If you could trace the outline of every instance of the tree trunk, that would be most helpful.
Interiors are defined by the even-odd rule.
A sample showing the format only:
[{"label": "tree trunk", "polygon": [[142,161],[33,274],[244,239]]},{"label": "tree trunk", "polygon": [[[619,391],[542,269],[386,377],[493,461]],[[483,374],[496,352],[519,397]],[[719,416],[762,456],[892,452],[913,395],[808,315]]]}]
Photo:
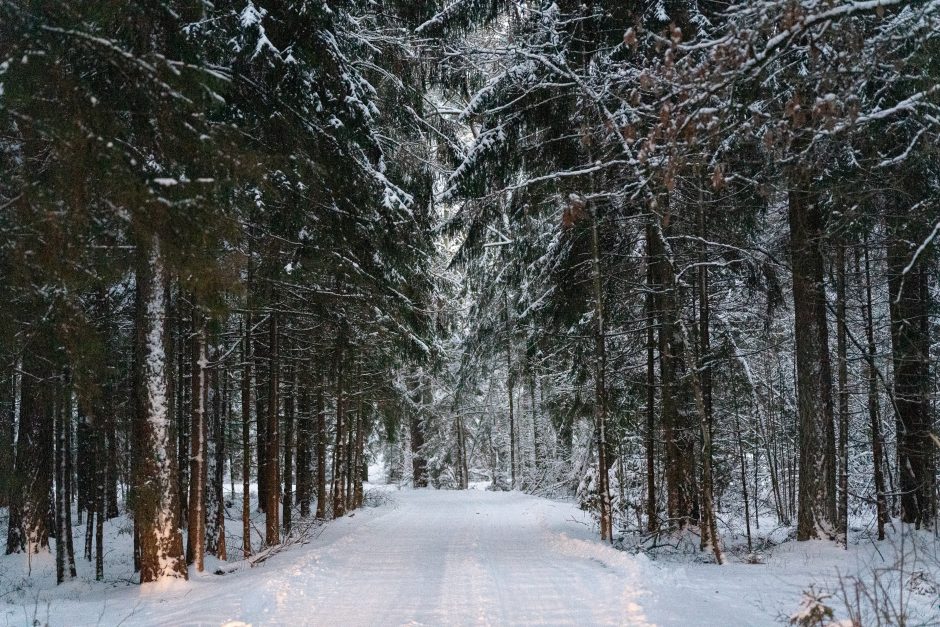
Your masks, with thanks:
[{"label": "tree trunk", "polygon": [[602,270],[600,264],[600,251],[598,219],[595,207],[592,222],[592,253],[594,302],[595,308],[595,328],[594,332],[595,346],[594,360],[595,404],[594,409],[598,456],[598,490],[600,510],[600,531],[602,540],[612,542],[613,521],[608,473],[609,469],[607,445],[607,423],[608,417],[606,381],[606,336]]},{"label": "tree trunk", "polygon": [[110,402],[107,398],[103,400],[102,409],[95,418],[95,438],[98,461],[96,465],[95,500],[95,564],[96,580],[103,581],[103,524],[106,517],[107,499],[106,495],[107,473],[107,464],[104,460],[107,454],[106,448],[105,421],[104,415],[111,410]]},{"label": "tree trunk", "polygon": [[186,409],[192,409],[191,388],[186,383],[186,375],[189,371],[187,362],[191,356],[186,349],[188,332],[184,323],[183,304],[185,302],[181,285],[177,291],[175,306],[168,304],[175,315],[169,316],[177,321],[175,337],[169,337],[175,351],[176,362],[175,379],[175,414],[176,418],[178,485],[180,521],[179,526],[185,529],[188,525],[188,513],[190,457],[190,417]]},{"label": "tree trunk", "polygon": [[533,357],[530,362],[529,393],[530,406],[532,425],[532,455],[533,482],[538,481],[541,474],[541,460],[542,462],[539,432],[539,415],[538,406],[536,402],[536,380],[537,382],[535,357]]},{"label": "tree trunk", "polygon": [[310,399],[309,370],[305,361],[304,363],[303,382],[298,391],[297,441],[296,445],[297,455],[296,469],[297,481],[297,499],[301,518],[307,518],[310,514],[312,485],[311,481],[311,438],[313,417],[311,413]]},{"label": "tree trunk", "polygon": [[836,301],[838,396],[838,416],[839,426],[838,449],[839,471],[838,514],[840,542],[848,549],[848,471],[849,453],[848,448],[849,404],[847,346],[845,245],[842,241],[836,243]]},{"label": "tree trunk", "polygon": [[276,312],[272,312],[270,322],[268,389],[268,414],[265,429],[265,463],[264,467],[266,490],[265,501],[265,545],[273,546],[280,543],[279,513],[280,499],[279,462],[279,372],[280,364],[278,344],[279,340],[278,317]]},{"label": "tree trunk", "polygon": [[171,405],[170,401],[166,323],[168,282],[159,240],[155,237],[145,245],[139,245],[137,288],[140,294],[137,315],[137,339],[141,346],[137,395],[140,410],[136,419],[138,436],[137,455],[138,478],[136,482],[135,515],[139,530],[141,584],[168,578],[187,578],[187,569],[183,551],[182,534],[178,526],[179,508],[175,443],[170,432]]},{"label": "tree trunk", "polygon": [[73,472],[73,440],[72,436],[73,412],[73,394],[71,386],[66,386],[63,392],[63,474],[63,492],[62,501],[64,513],[63,535],[58,536],[65,545],[65,553],[69,577],[73,579],[77,576],[76,570],[73,540],[71,509],[73,486],[72,476]]},{"label": "tree trunk", "polygon": [[71,427],[71,388],[67,380],[67,373],[63,373],[63,383],[59,395],[59,401],[56,413],[55,438],[55,481],[56,533],[56,574],[57,584],[63,583],[66,578],[73,579],[76,575],[73,555],[68,555],[71,545],[68,541],[72,533],[70,492],[68,487],[70,467],[69,460],[71,453],[68,434]]},{"label": "tree trunk", "polygon": [[415,488],[420,488],[427,487],[427,461],[423,449],[425,444],[424,429],[423,421],[419,411],[412,410],[410,421],[410,444],[412,455],[412,480]]},{"label": "tree trunk", "polygon": [[469,475],[466,444],[466,435],[463,420],[458,414],[455,421],[457,439],[458,461],[458,470],[460,478],[458,487],[463,490],[469,489]]},{"label": "tree trunk", "polygon": [[[680,528],[699,522],[698,493],[695,475],[695,453],[700,427],[695,417],[695,399],[690,388],[688,368],[685,357],[687,353],[686,339],[681,329],[677,287],[671,260],[666,257],[666,239],[670,216],[665,212],[660,219],[660,223],[651,225],[652,261],[658,294],[660,368],[661,372],[661,410],[665,449],[667,509],[669,519]],[[662,195],[663,210],[668,209],[668,198]]]},{"label": "tree trunk", "polygon": [[316,428],[315,432],[316,448],[316,473],[317,495],[316,518],[322,520],[326,518],[326,508],[328,501],[326,470],[327,440],[326,419],[324,392],[324,378],[321,372],[318,376],[316,410]]},{"label": "tree trunk", "polygon": [[267,448],[266,442],[268,415],[267,401],[271,391],[263,386],[270,384],[267,380],[270,370],[270,360],[271,350],[270,341],[265,344],[263,333],[259,333],[258,337],[253,339],[252,347],[254,359],[254,375],[255,433],[257,500],[257,508],[258,512],[264,512],[268,498],[267,479],[268,475],[266,462]]},{"label": "tree trunk", "polygon": [[[206,547],[206,551],[222,560],[227,560],[227,550],[225,538],[225,515],[224,474],[226,455],[226,446],[225,428],[230,411],[228,373],[219,363],[211,371],[212,441],[214,445],[211,468],[212,470],[208,493]],[[215,355],[218,355],[218,344],[216,340],[215,347]]]},{"label": "tree trunk", "polygon": [[[714,509],[714,496],[712,448],[711,444],[713,424],[711,377],[710,316],[708,255],[704,241],[707,237],[704,204],[700,190],[698,207],[699,235],[702,239],[699,250],[698,289],[699,313],[698,336],[699,340],[697,369],[690,373],[696,390],[697,404],[701,422],[702,444],[702,474],[700,502],[703,518],[701,541],[701,549],[705,550],[711,544],[719,564],[723,561],[720,548],[716,548],[720,543],[720,539],[717,535],[716,515]],[[705,182],[701,180],[699,190],[703,189]]]},{"label": "tree trunk", "polygon": [[336,416],[336,437],[333,455],[334,456],[332,486],[333,510],[333,519],[338,518],[345,514],[346,498],[345,494],[346,456],[347,451],[346,444],[346,432],[347,428],[345,378],[344,362],[345,354],[342,348],[338,348],[336,365],[337,369]]},{"label": "tree trunk", "polygon": [[656,411],[655,404],[656,394],[655,363],[655,323],[657,308],[657,301],[653,261],[653,252],[655,248],[651,241],[653,236],[651,224],[646,226],[647,276],[647,291],[646,300],[647,322],[647,375],[646,388],[647,396],[645,441],[647,496],[647,530],[654,533],[658,528],[657,498],[655,480],[655,421]]},{"label": "tree trunk", "polygon": [[889,240],[888,247],[888,266],[894,377],[894,396],[897,418],[897,445],[899,484],[901,496],[901,521],[914,524],[918,528],[928,528],[934,518],[936,505],[935,447],[930,401],[931,392],[929,314],[932,306],[928,283],[930,250],[920,251],[918,258],[914,259],[915,252],[928,235],[921,220],[896,205],[888,219]]},{"label": "tree trunk", "polygon": [[835,482],[835,449],[832,383],[828,338],[824,276],[824,259],[822,249],[825,228],[823,211],[814,193],[794,188],[789,195],[789,213],[796,351],[796,372],[799,422],[799,478],[798,539],[834,538],[837,530]]},{"label": "tree trunk", "polygon": [[284,453],[283,474],[283,492],[282,515],[285,536],[290,534],[293,503],[293,486],[294,482],[293,463],[295,420],[295,402],[297,391],[297,379],[294,364],[287,364],[285,378],[287,383],[284,390],[284,434],[283,449]]},{"label": "tree trunk", "polygon": [[360,393],[358,404],[357,426],[355,440],[355,458],[356,462],[352,472],[354,476],[353,507],[358,508],[362,506],[364,497],[363,488],[364,466],[364,449],[367,430],[367,420],[364,412],[365,404]]},{"label": "tree trunk", "polygon": [[517,486],[517,469],[516,460],[517,456],[516,445],[516,436],[514,406],[514,382],[512,372],[512,323],[508,301],[508,295],[504,293],[506,347],[506,373],[507,383],[509,431],[510,449],[510,473],[511,479],[510,486],[514,491]]},{"label": "tree trunk", "polygon": [[752,553],[753,547],[750,519],[750,512],[747,482],[747,472],[745,455],[736,398],[732,389],[732,397],[734,416],[735,435],[739,458],[740,476],[741,483],[747,541],[747,547],[748,553]]},{"label": "tree trunk", "polygon": [[[21,379],[19,424],[13,480],[14,488],[9,511],[8,536],[6,550],[7,554],[24,552],[30,555],[49,551],[48,541],[51,529],[48,525],[48,514],[52,505],[50,494],[53,483],[52,469],[48,455],[54,444],[55,377],[50,367],[51,356],[45,346],[31,345],[25,350],[22,365],[24,373]],[[41,344],[52,339],[48,337],[33,337],[33,341]]]},{"label": "tree trunk", "polygon": [[[104,417],[105,439],[105,446],[107,451],[106,478],[106,519],[110,520],[118,517],[119,513],[118,508],[117,488],[118,484],[118,463],[120,452],[118,448],[116,425],[116,415],[113,402],[109,402],[109,409]],[[109,381],[109,387],[112,391],[115,387],[114,382]]]},{"label": "tree trunk", "polygon": [[11,498],[14,474],[14,440],[16,401],[16,378],[15,371],[12,367],[10,370],[3,369],[0,381],[0,507],[9,507]]},{"label": "tree trunk", "polygon": [[189,507],[188,511],[187,564],[194,564],[197,572],[203,572],[206,541],[206,527],[207,439],[206,399],[207,395],[206,372],[208,362],[205,324],[199,312],[194,309],[193,315],[195,330],[192,343],[191,378],[190,460]]},{"label": "tree trunk", "polygon": [[252,400],[252,365],[253,361],[251,332],[252,322],[252,317],[249,313],[245,315],[242,340],[241,421],[242,474],[242,544],[243,558],[249,557],[252,553],[250,517],[251,513],[250,499],[251,445],[250,431]]},{"label": "tree trunk", "polygon": [[878,539],[885,540],[885,526],[890,520],[887,504],[884,471],[884,443],[881,431],[881,421],[877,374],[875,361],[877,349],[874,334],[871,277],[868,242],[866,237],[864,252],[866,305],[865,303],[865,329],[867,345],[866,351],[868,394],[868,408],[872,447]]},{"label": "tree trunk", "polygon": [[[358,405],[353,411],[351,419],[347,413],[346,424],[346,438],[345,442],[346,452],[345,487],[346,500],[345,505],[346,511],[354,510],[354,482],[357,475],[357,466],[355,442],[360,416],[359,411],[362,407]],[[356,380],[361,382],[361,377],[357,376]],[[361,398],[361,394],[356,395]]]}]

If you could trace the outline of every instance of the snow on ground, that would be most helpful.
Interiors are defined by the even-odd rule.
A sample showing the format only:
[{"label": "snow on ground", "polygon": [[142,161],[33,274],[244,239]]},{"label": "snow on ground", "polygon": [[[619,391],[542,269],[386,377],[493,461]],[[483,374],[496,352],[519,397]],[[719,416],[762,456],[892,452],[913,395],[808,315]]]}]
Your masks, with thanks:
[{"label": "snow on ground", "polygon": [[[79,559],[80,581],[55,588],[52,557],[33,558],[31,577],[26,578],[24,556],[0,557],[0,624],[101,625],[501,625],[506,624],[585,625],[597,624],[734,626],[779,624],[798,609],[802,591],[814,583],[835,588],[839,574],[868,573],[873,566],[889,564],[894,544],[857,543],[848,552],[829,543],[786,543],[765,554],[763,564],[732,563],[722,567],[697,562],[655,561],[599,543],[589,517],[571,504],[514,493],[383,489],[382,506],[364,509],[320,528],[308,544],[292,547],[259,565],[222,576],[210,574],[218,563],[209,563],[207,573],[162,587],[132,585],[128,523],[123,518],[108,523],[107,582],[94,582],[92,565]],[[909,624],[940,624],[937,590],[916,592],[904,586],[916,619]],[[76,530],[76,551],[81,549],[81,530]],[[227,523],[231,532],[239,523],[234,520]],[[878,550],[886,555],[886,562],[878,561]]]}]

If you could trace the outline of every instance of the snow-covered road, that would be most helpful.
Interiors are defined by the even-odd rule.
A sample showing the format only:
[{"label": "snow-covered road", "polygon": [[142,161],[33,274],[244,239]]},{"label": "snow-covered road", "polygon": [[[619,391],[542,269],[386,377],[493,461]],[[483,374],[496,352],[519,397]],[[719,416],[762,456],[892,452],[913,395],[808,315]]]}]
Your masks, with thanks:
[{"label": "snow-covered road", "polygon": [[737,565],[654,563],[644,557],[625,554],[599,542],[587,516],[573,505],[511,492],[407,490],[387,492],[390,503],[329,523],[306,546],[295,546],[260,565],[223,576],[205,573],[166,588],[129,586],[103,588],[77,582],[55,590],[55,596],[6,613],[7,622],[34,616],[53,625],[478,625],[661,625],[718,626],[778,624],[781,609],[795,609],[801,587],[809,580],[804,571]]},{"label": "snow-covered road", "polygon": [[513,493],[409,491],[394,494],[395,504],[364,521],[348,519],[326,530],[318,548],[241,599],[240,621],[296,623],[306,621],[327,625],[562,624],[646,624],[639,602],[642,590],[633,574],[606,564],[601,557],[610,549],[570,537],[570,531],[590,535],[589,529],[571,519],[571,507]]},{"label": "snow-covered road", "polygon": [[391,491],[390,503],[329,524],[316,540],[252,570],[224,577],[206,576],[191,582],[192,594],[173,590],[169,597],[150,599],[130,618],[129,623],[218,624],[229,622],[257,625],[646,625],[651,624],[706,625],[748,624],[740,613],[663,574],[645,558],[626,555],[600,543],[586,516],[571,505],[519,494],[478,491]]}]

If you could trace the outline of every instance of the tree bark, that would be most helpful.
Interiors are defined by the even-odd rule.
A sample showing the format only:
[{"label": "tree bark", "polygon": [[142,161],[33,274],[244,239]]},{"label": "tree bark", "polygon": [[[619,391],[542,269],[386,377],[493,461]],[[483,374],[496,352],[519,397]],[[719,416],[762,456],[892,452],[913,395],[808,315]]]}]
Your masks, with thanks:
[{"label": "tree bark", "polygon": [[[228,376],[227,370],[220,364],[215,364],[211,371],[211,417],[213,450],[210,481],[208,485],[206,532],[206,551],[222,560],[227,560],[227,550],[225,538],[225,514],[224,475],[226,455],[226,441],[225,428],[230,411]],[[216,340],[214,352],[218,356],[218,344]]]},{"label": "tree bark", "polygon": [[868,392],[868,408],[872,447],[878,539],[885,540],[885,526],[890,520],[887,503],[884,471],[884,445],[881,428],[880,402],[879,404],[877,370],[875,362],[877,348],[875,344],[873,314],[871,277],[868,242],[866,237],[864,252],[865,276],[865,293],[866,299],[865,310],[866,356]]},{"label": "tree bark", "polygon": [[166,323],[168,281],[159,239],[155,236],[151,241],[138,245],[137,288],[140,294],[137,316],[137,337],[141,347],[141,355],[138,394],[140,411],[136,419],[139,438],[137,449],[138,478],[136,482],[135,515],[139,531],[141,583],[153,582],[166,578],[187,578],[187,569],[183,551],[182,535],[178,525],[179,507],[175,443],[170,432],[171,403],[169,397],[169,382]]},{"label": "tree bark", "polygon": [[270,334],[269,349],[270,356],[268,378],[268,413],[265,429],[265,463],[264,470],[266,478],[265,511],[265,544],[270,547],[280,543],[279,507],[280,503],[279,456],[279,391],[280,366],[278,316],[276,312],[272,312],[269,327]]},{"label": "tree bark", "polygon": [[50,495],[53,483],[53,465],[49,463],[48,453],[54,448],[55,376],[50,368],[51,356],[43,344],[52,338],[33,337],[33,345],[27,346],[22,361],[23,374],[21,379],[19,424],[13,480],[13,489],[9,512],[7,554],[25,552],[29,555],[48,552],[50,529],[47,521],[51,506]]},{"label": "tree bark", "polygon": [[169,338],[175,352],[176,363],[175,374],[175,401],[174,405],[176,418],[178,485],[180,521],[179,525],[185,529],[188,525],[189,474],[190,468],[190,417],[186,409],[192,409],[191,387],[186,385],[186,376],[191,356],[186,349],[188,342],[183,306],[184,300],[182,285],[177,290],[175,305],[167,303],[172,312],[167,318],[176,320],[176,333]]},{"label": "tree bark", "polygon": [[647,225],[646,229],[647,277],[646,309],[647,313],[647,375],[646,388],[647,396],[645,441],[647,496],[646,502],[647,508],[647,530],[654,533],[658,528],[658,512],[655,479],[655,432],[656,402],[655,353],[656,343],[655,339],[657,303],[653,261],[653,252],[655,248],[652,242],[653,235],[651,225]]},{"label": "tree bark", "polygon": [[318,377],[316,408],[316,429],[315,433],[316,445],[316,473],[317,495],[316,518],[322,520],[326,518],[326,508],[328,501],[326,470],[327,440],[326,419],[324,391],[325,384],[322,370]]},{"label": "tree bark", "polygon": [[[365,413],[365,405],[360,392],[358,406],[355,441],[355,465],[352,472],[354,477],[353,482],[353,507],[358,508],[362,506],[364,495],[363,491],[364,449],[367,430],[367,421]],[[361,368],[360,370],[360,382],[361,380]]]},{"label": "tree bark", "polygon": [[295,423],[295,402],[297,391],[297,379],[294,364],[287,364],[285,378],[287,383],[284,387],[284,434],[283,449],[284,453],[283,472],[283,488],[282,521],[285,535],[290,534],[293,504],[294,464],[293,454]]},{"label": "tree bark", "polygon": [[892,208],[893,214],[888,216],[888,269],[894,376],[894,397],[896,410],[898,470],[902,521],[925,529],[934,520],[936,509],[935,445],[930,402],[931,389],[929,314],[932,305],[928,282],[930,249],[921,252],[915,261],[915,252],[928,235],[921,220],[898,206]]},{"label": "tree bark", "polygon": [[71,385],[66,385],[63,391],[63,436],[62,440],[63,454],[62,502],[64,518],[62,526],[62,535],[57,536],[65,545],[65,555],[67,563],[68,576],[73,579],[77,576],[74,551],[71,510],[73,487],[72,475],[73,471],[73,440],[72,436],[73,428],[73,394]]},{"label": "tree bark", "polygon": [[838,410],[839,433],[838,440],[839,477],[838,507],[839,537],[841,543],[848,549],[848,468],[849,454],[848,450],[849,404],[847,348],[846,292],[845,243],[840,241],[836,243],[836,308],[837,342]]},{"label": "tree bark", "polygon": [[[410,443],[412,455],[412,473],[413,484],[415,488],[420,488],[427,487],[428,483],[427,478],[427,460],[423,450],[425,443],[423,419],[418,411],[412,410],[410,421]],[[419,391],[419,396],[424,393]],[[423,382],[419,382],[419,388]]]},{"label": "tree bark", "polygon": [[3,370],[0,382],[0,507],[8,507],[10,503],[14,473],[14,438],[16,403],[16,373],[12,367],[10,370]]},{"label": "tree bark", "polygon": [[241,355],[242,359],[241,404],[242,493],[242,549],[244,558],[249,557],[252,553],[250,518],[251,514],[250,497],[251,449],[250,431],[252,400],[252,365],[253,361],[251,332],[252,324],[252,314],[246,313],[244,321]]},{"label": "tree bark", "polygon": [[297,479],[297,500],[301,517],[306,518],[310,516],[312,485],[311,480],[311,440],[313,416],[311,414],[309,376],[309,370],[305,362],[301,362],[305,364],[303,375],[303,383],[298,391],[297,441],[296,445],[297,455],[296,469]]},{"label": "tree bark", "polygon": [[517,466],[516,435],[514,405],[514,381],[512,373],[512,323],[508,301],[508,295],[504,293],[505,322],[506,342],[506,372],[508,404],[509,435],[510,445],[510,475],[511,479],[510,486],[514,491],[517,486]]},{"label": "tree bark", "polygon": [[333,454],[334,458],[332,483],[333,519],[338,518],[344,515],[346,502],[345,489],[345,475],[347,471],[346,448],[346,401],[344,361],[345,357],[345,352],[340,346],[337,350],[337,359],[336,364],[337,372],[336,413],[336,436]]},{"label": "tree bark", "polygon": [[70,554],[71,544],[68,540],[72,534],[69,480],[71,449],[68,435],[71,428],[71,388],[68,382],[68,374],[63,372],[55,425],[55,474],[56,538],[56,572],[57,584],[61,584],[67,579],[74,579],[76,575],[74,554]]},{"label": "tree bark", "polygon": [[207,396],[206,373],[208,362],[205,324],[199,312],[194,309],[193,315],[195,330],[192,343],[191,382],[190,456],[189,461],[190,469],[187,548],[187,564],[194,564],[197,572],[203,572],[206,543],[206,530],[207,436],[206,401]]},{"label": "tree bark", "polygon": [[608,417],[606,379],[606,338],[605,315],[603,292],[603,276],[600,264],[599,219],[595,207],[592,219],[592,255],[595,320],[594,338],[595,342],[594,362],[595,404],[594,409],[598,456],[598,491],[600,510],[600,531],[602,540],[613,542],[613,520],[609,482],[609,469],[607,445],[607,425]]},{"label": "tree bark", "polygon": [[661,418],[665,443],[665,457],[668,519],[680,528],[699,522],[698,491],[695,474],[695,454],[700,426],[695,418],[695,400],[689,381],[686,339],[681,327],[678,293],[672,262],[666,255],[666,238],[671,218],[668,212],[668,198],[663,193],[661,205],[662,214],[658,224],[651,225],[652,261],[656,279],[655,288],[658,292],[660,375],[662,389],[661,398]]},{"label": "tree bark", "polygon": [[799,499],[797,536],[799,540],[818,538],[834,538],[837,531],[835,476],[835,446],[831,367],[829,351],[824,278],[824,258],[822,250],[826,218],[814,193],[794,188],[789,194],[789,215],[796,351],[796,370],[799,425]]}]

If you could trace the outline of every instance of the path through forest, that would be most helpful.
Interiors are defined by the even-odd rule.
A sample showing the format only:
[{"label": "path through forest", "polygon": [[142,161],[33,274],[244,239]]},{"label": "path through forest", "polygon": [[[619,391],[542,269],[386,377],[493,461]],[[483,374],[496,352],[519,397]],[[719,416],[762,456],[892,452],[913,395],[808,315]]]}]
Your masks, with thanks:
[{"label": "path through forest", "polygon": [[[207,574],[168,590],[134,588],[110,593],[106,608],[92,596],[86,596],[66,614],[53,608],[53,616],[69,615],[82,622],[113,624],[125,619],[125,624],[278,625],[495,625],[518,624],[565,625],[623,624],[628,625],[755,625],[776,623],[773,607],[760,607],[760,592],[748,574],[757,574],[753,567],[721,568],[706,564],[658,565],[641,556],[631,556],[599,543],[586,515],[571,504],[512,493],[477,491],[403,491],[389,491],[389,503],[328,524],[307,546],[292,549],[255,568],[222,577]],[[789,605],[798,603],[799,591],[772,579],[770,586],[785,592]]]}]

